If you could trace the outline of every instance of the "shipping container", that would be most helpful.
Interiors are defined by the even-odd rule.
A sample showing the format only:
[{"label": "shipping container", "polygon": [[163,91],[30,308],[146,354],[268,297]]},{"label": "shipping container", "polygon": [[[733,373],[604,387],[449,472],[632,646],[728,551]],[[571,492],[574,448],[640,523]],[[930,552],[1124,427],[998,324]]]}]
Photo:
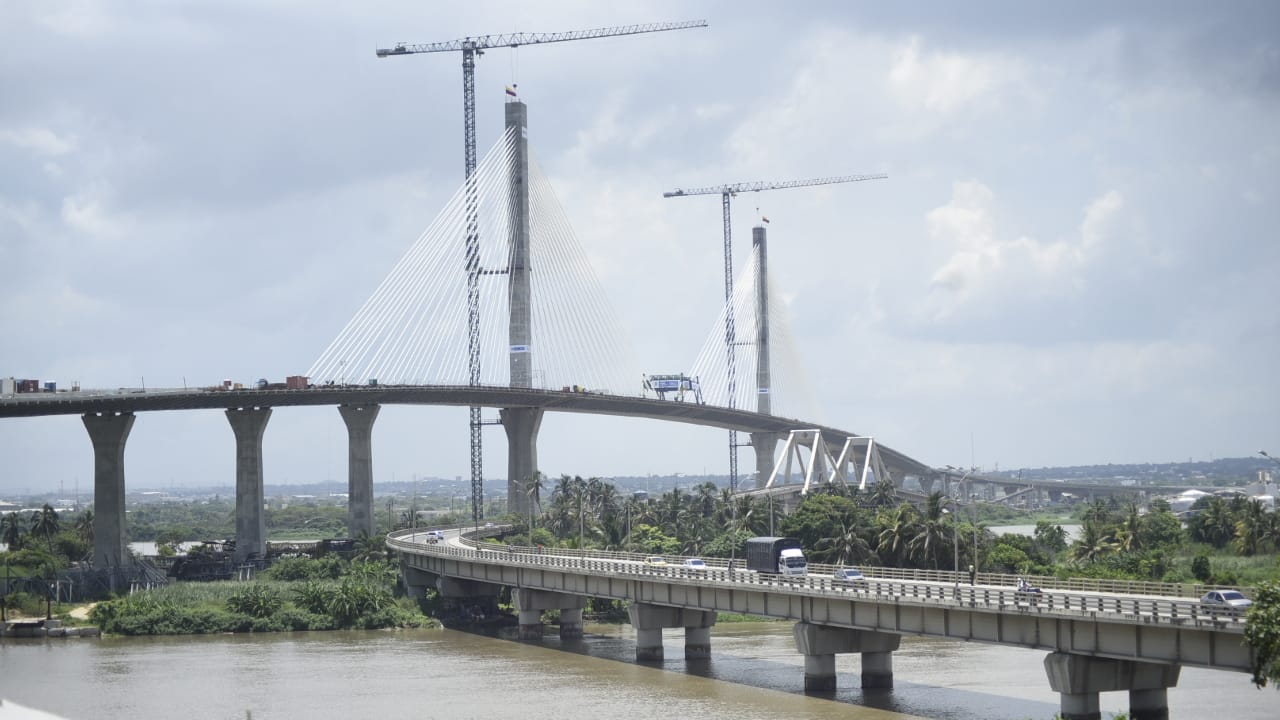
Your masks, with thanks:
[{"label": "shipping container", "polygon": [[286,385],[288,389],[307,389],[309,382],[309,378],[306,376],[294,375],[296,376],[287,376],[286,381]]}]

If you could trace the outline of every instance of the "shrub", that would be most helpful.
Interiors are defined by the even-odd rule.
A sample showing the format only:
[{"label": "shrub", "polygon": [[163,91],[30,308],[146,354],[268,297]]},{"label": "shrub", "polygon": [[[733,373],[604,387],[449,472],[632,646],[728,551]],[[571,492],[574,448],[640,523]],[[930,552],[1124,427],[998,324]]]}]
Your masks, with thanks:
[{"label": "shrub", "polygon": [[293,602],[308,613],[317,614],[325,614],[328,610],[335,590],[330,586],[314,581],[309,581],[301,586],[293,589]]},{"label": "shrub", "polygon": [[336,579],[341,575],[344,565],[343,561],[334,555],[322,558],[315,559],[303,558],[283,558],[276,561],[263,573],[263,577],[268,579],[286,581]]},{"label": "shrub", "polygon": [[246,614],[256,618],[264,618],[269,616],[282,606],[283,600],[278,592],[262,583],[255,583],[234,593],[227,601],[227,608],[233,612]]},{"label": "shrub", "polygon": [[1201,582],[1207,582],[1213,576],[1209,559],[1205,554],[1200,554],[1193,559],[1191,565],[1191,572],[1194,577]]}]

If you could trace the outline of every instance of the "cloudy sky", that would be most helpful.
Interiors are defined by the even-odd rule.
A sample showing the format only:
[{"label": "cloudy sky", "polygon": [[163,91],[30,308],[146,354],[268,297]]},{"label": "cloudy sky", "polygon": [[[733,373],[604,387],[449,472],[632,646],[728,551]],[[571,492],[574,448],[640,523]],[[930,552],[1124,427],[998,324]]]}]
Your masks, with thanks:
[{"label": "cloudy sky", "polygon": [[[11,0],[0,5],[0,301],[0,374],[94,387],[203,385],[304,372],[454,192],[463,172],[459,54],[375,59],[374,48],[492,33],[561,31],[648,22],[707,19],[708,29],[490,51],[477,62],[477,129],[482,152],[501,133],[503,86],[516,82],[530,108],[530,139],[647,372],[679,372],[693,362],[723,300],[720,211],[716,196],[663,200],[665,189],[885,171],[889,180],[739,196],[733,208],[738,266],[744,264],[757,212],[770,218],[770,265],[820,417],[932,463],[1007,468],[1090,463],[1201,460],[1280,451],[1280,208],[1280,7],[1271,2],[978,3],[508,2],[409,2]],[[644,421],[548,415],[538,445],[544,472],[589,475],[727,472],[724,432]],[[128,481],[132,488],[227,484],[234,480],[233,435],[220,411],[140,415],[127,445]],[[374,431],[377,480],[468,474],[466,409],[386,407]],[[0,492],[92,485],[92,449],[78,417],[2,421]],[[345,430],[332,407],[276,410],[264,437],[267,482],[345,480]],[[486,429],[486,476],[505,476],[505,441],[499,428]]]}]

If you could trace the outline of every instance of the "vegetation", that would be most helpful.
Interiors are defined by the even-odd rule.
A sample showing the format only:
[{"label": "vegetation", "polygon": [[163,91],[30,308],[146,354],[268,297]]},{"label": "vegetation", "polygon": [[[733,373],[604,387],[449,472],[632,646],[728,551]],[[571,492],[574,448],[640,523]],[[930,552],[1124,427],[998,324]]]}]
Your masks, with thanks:
[{"label": "vegetation", "polygon": [[1263,583],[1259,588],[1253,604],[1248,611],[1245,632],[1245,641],[1253,651],[1252,668],[1252,680],[1261,689],[1269,682],[1280,691],[1280,581]]},{"label": "vegetation", "polygon": [[396,600],[393,594],[396,572],[389,561],[347,562],[330,557],[316,560],[290,559],[281,561],[265,573],[263,580],[252,583],[179,583],[96,604],[89,617],[107,633],[131,635],[190,634],[233,632],[255,632],[349,628],[419,627],[433,623],[408,599]]}]

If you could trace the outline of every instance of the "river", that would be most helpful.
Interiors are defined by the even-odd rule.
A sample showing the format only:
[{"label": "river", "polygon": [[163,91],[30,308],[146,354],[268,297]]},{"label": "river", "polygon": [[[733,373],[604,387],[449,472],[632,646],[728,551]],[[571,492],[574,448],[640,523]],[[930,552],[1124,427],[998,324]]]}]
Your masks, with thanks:
[{"label": "river", "polygon": [[[587,624],[584,640],[563,642],[550,633],[541,645],[514,642],[514,628],[493,637],[450,630],[331,632],[144,638],[0,640],[0,697],[76,720],[124,718],[131,720],[203,719],[252,720],[390,718],[457,720],[513,717],[565,720],[642,719],[744,720],[786,718],[880,720],[923,718],[954,720],[1049,720],[1058,709],[1058,696],[1049,689],[1042,664],[1045,652],[907,637],[894,655],[895,689],[862,693],[857,655],[837,656],[838,690],[825,696],[803,694],[803,658],[795,652],[790,623],[724,623],[713,628],[711,660],[683,661],[682,630],[665,633],[666,661],[659,667],[634,662],[634,633],[629,626]],[[1280,694],[1255,689],[1244,674],[1187,668],[1169,695],[1171,718],[1274,719],[1280,709]],[[1127,692],[1101,695],[1104,718],[1127,709]]]}]

